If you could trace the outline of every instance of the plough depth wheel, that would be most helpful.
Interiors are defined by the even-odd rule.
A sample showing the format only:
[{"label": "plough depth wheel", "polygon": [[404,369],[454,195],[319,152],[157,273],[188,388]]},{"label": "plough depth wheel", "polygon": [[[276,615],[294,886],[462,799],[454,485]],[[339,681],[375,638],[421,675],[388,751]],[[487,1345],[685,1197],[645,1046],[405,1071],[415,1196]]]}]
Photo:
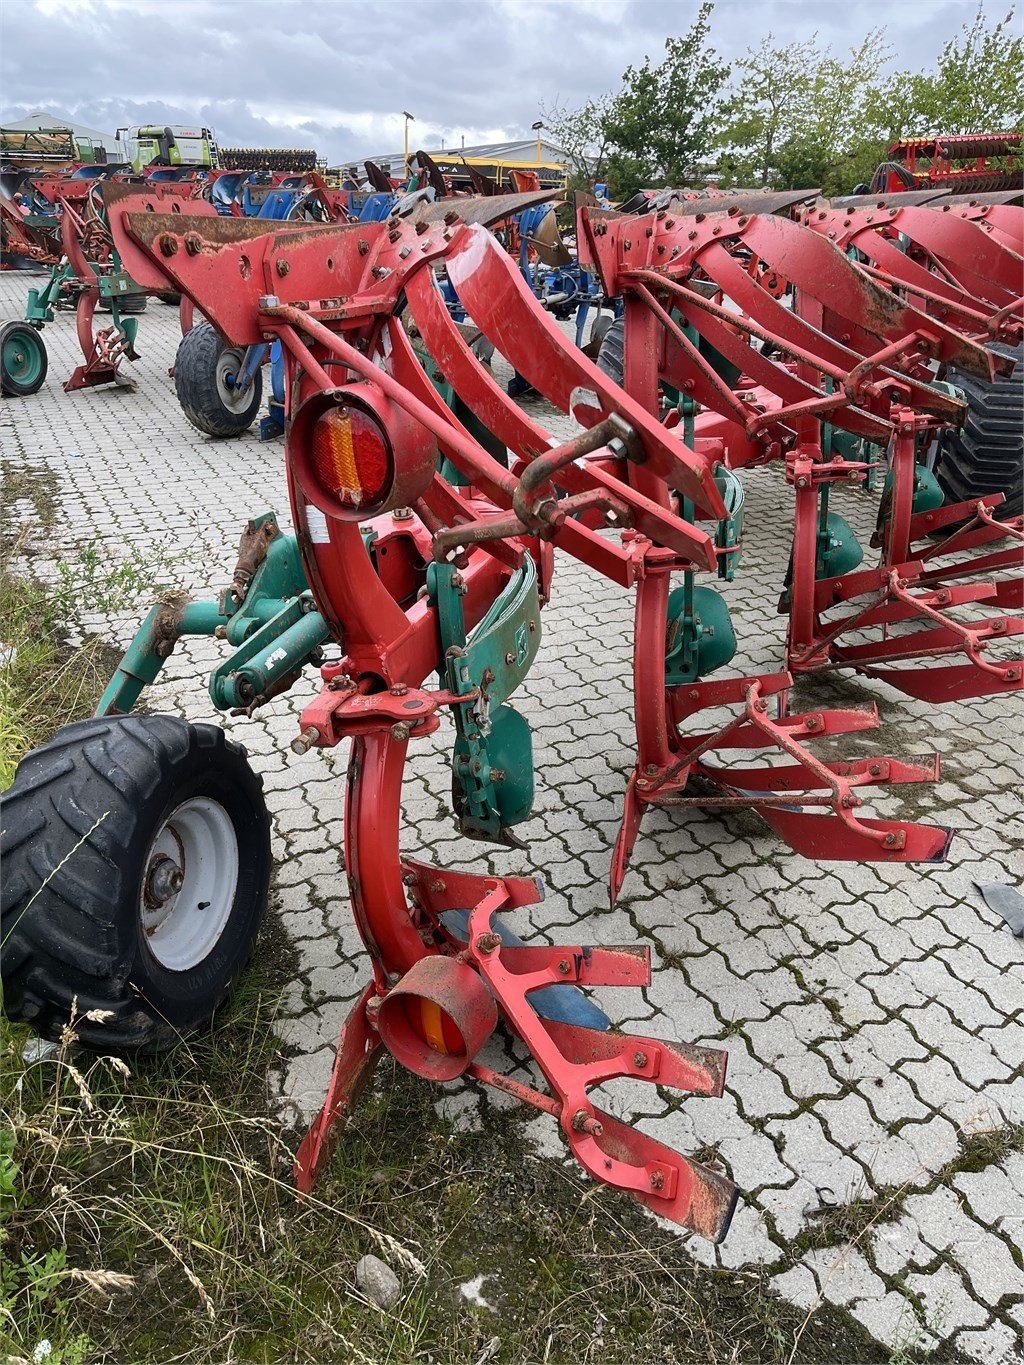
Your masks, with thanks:
[{"label": "plough depth wheel", "polygon": [[262,377],[257,367],[246,387],[236,388],[234,383],[245,365],[246,348],[229,347],[210,322],[202,322],[187,331],[179,344],[174,367],[175,389],[183,411],[190,422],[199,430],[213,437],[230,437],[239,435],[251,426],[259,410],[262,398]]},{"label": "plough depth wheel", "polygon": [[[58,1038],[78,999],[76,1031],[87,1046],[127,1051],[159,1051],[209,1023],[248,960],[267,905],[270,870],[269,820],[259,779],[239,748],[219,728],[166,716],[93,718],[64,728],[46,745],[25,757],[3,802],[3,883],[0,907],[4,1010],[13,1019],[28,1021],[45,1037]],[[81,1017],[94,1008],[111,1012],[102,1022]]]},{"label": "plough depth wheel", "polygon": [[27,396],[39,391],[46,378],[48,364],[47,351],[41,335],[35,328],[23,323],[12,322],[5,325],[0,332],[0,390],[6,396]]}]

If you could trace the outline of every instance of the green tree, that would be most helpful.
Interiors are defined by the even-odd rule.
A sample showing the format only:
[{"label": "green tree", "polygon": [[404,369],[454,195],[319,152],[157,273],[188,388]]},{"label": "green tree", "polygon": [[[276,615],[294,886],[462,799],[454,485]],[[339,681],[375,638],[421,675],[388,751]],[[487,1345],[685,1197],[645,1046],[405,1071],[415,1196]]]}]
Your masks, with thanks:
[{"label": "green tree", "polygon": [[806,119],[815,71],[824,57],[813,36],[809,40],[786,46],[778,46],[769,32],[758,49],[748,48],[747,55],[736,62],[737,85],[723,109],[724,126],[720,135],[722,179],[734,184],[768,186],[776,181],[778,151],[796,123]]},{"label": "green tree", "polygon": [[879,108],[877,93],[884,80],[880,72],[892,57],[883,29],[872,30],[841,60],[825,49],[812,73],[804,96],[776,156],[777,184],[781,187],[821,187],[826,194],[848,193],[855,182],[869,176],[884,149],[884,138],[870,112]]},{"label": "green tree", "polygon": [[980,3],[973,20],[962,25],[959,34],[943,46],[934,72],[894,78],[894,87],[900,91],[906,106],[900,136],[994,132],[1020,129],[1024,123],[1024,37],[1012,7],[1002,19],[990,24]]},{"label": "green tree", "polygon": [[683,35],[666,39],[664,60],[654,65],[648,56],[640,67],[630,66],[624,74],[622,87],[606,106],[601,127],[608,146],[607,172],[616,194],[623,198],[642,187],[660,184],[683,185],[697,177],[715,142],[724,88],[730,69],[709,44],[712,2],[704,0],[690,29]]},{"label": "green tree", "polygon": [[607,150],[607,137],[604,126],[610,95],[605,95],[598,98],[589,98],[580,108],[573,109],[557,103],[540,106],[546,130],[565,153],[570,188],[589,189],[594,180],[602,177]]}]

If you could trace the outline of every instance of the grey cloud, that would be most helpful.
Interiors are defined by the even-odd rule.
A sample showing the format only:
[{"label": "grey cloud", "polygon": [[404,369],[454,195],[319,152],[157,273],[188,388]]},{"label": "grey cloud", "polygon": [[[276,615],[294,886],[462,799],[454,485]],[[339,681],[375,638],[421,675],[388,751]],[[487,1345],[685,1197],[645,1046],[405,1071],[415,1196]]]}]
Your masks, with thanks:
[{"label": "grey cloud", "polygon": [[[179,0],[172,6],[97,0],[87,9],[61,7],[45,15],[34,0],[3,6],[0,75],[5,101],[22,109],[52,107],[100,129],[151,119],[213,126],[223,144],[314,145],[332,161],[387,150],[401,145],[401,109],[415,113],[414,141],[475,141],[488,129],[498,136],[526,136],[542,105],[556,101],[571,105],[615,87],[627,65],[661,54],[665,36],[686,29],[698,7],[697,0],[637,0],[584,4],[555,0],[395,0],[377,4],[330,0]],[[900,64],[913,69],[929,65],[946,39],[975,11],[976,0],[861,0],[858,5],[799,0],[717,0],[711,40],[721,55],[732,60],[769,30],[781,41],[808,37],[813,32],[842,52],[875,26],[886,26]]]}]

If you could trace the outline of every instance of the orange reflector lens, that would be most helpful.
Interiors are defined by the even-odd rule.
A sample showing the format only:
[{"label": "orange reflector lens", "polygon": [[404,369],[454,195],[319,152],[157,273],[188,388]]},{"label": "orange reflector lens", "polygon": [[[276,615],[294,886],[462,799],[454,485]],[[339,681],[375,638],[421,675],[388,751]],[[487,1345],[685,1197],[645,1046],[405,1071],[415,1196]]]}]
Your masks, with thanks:
[{"label": "orange reflector lens", "polygon": [[332,408],[315,422],[312,440],[312,471],[318,483],[345,508],[355,510],[373,507],[384,499],[392,484],[392,464],[389,446],[382,428],[364,412],[352,406]]}]

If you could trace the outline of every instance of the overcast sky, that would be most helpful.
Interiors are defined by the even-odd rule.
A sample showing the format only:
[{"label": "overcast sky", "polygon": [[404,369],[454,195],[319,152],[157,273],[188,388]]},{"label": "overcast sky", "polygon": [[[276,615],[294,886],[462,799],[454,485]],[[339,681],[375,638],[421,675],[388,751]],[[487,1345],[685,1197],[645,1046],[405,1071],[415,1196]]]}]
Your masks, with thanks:
[{"label": "overcast sky", "polygon": [[[544,104],[573,104],[616,87],[627,64],[660,56],[665,36],[686,31],[700,4],[696,0],[0,0],[0,117],[17,118],[37,109],[56,109],[100,131],[140,122],[212,125],[222,145],[313,146],[333,164],[402,148],[403,109],[416,116],[409,135],[413,146],[454,146],[528,135]],[[712,39],[721,56],[735,59],[770,30],[781,41],[805,39],[815,33],[838,52],[847,49],[873,27],[885,26],[899,66],[917,70],[930,67],[944,42],[974,15],[979,0],[716,0]],[[990,18],[1002,17],[1011,0],[985,0]]]}]

